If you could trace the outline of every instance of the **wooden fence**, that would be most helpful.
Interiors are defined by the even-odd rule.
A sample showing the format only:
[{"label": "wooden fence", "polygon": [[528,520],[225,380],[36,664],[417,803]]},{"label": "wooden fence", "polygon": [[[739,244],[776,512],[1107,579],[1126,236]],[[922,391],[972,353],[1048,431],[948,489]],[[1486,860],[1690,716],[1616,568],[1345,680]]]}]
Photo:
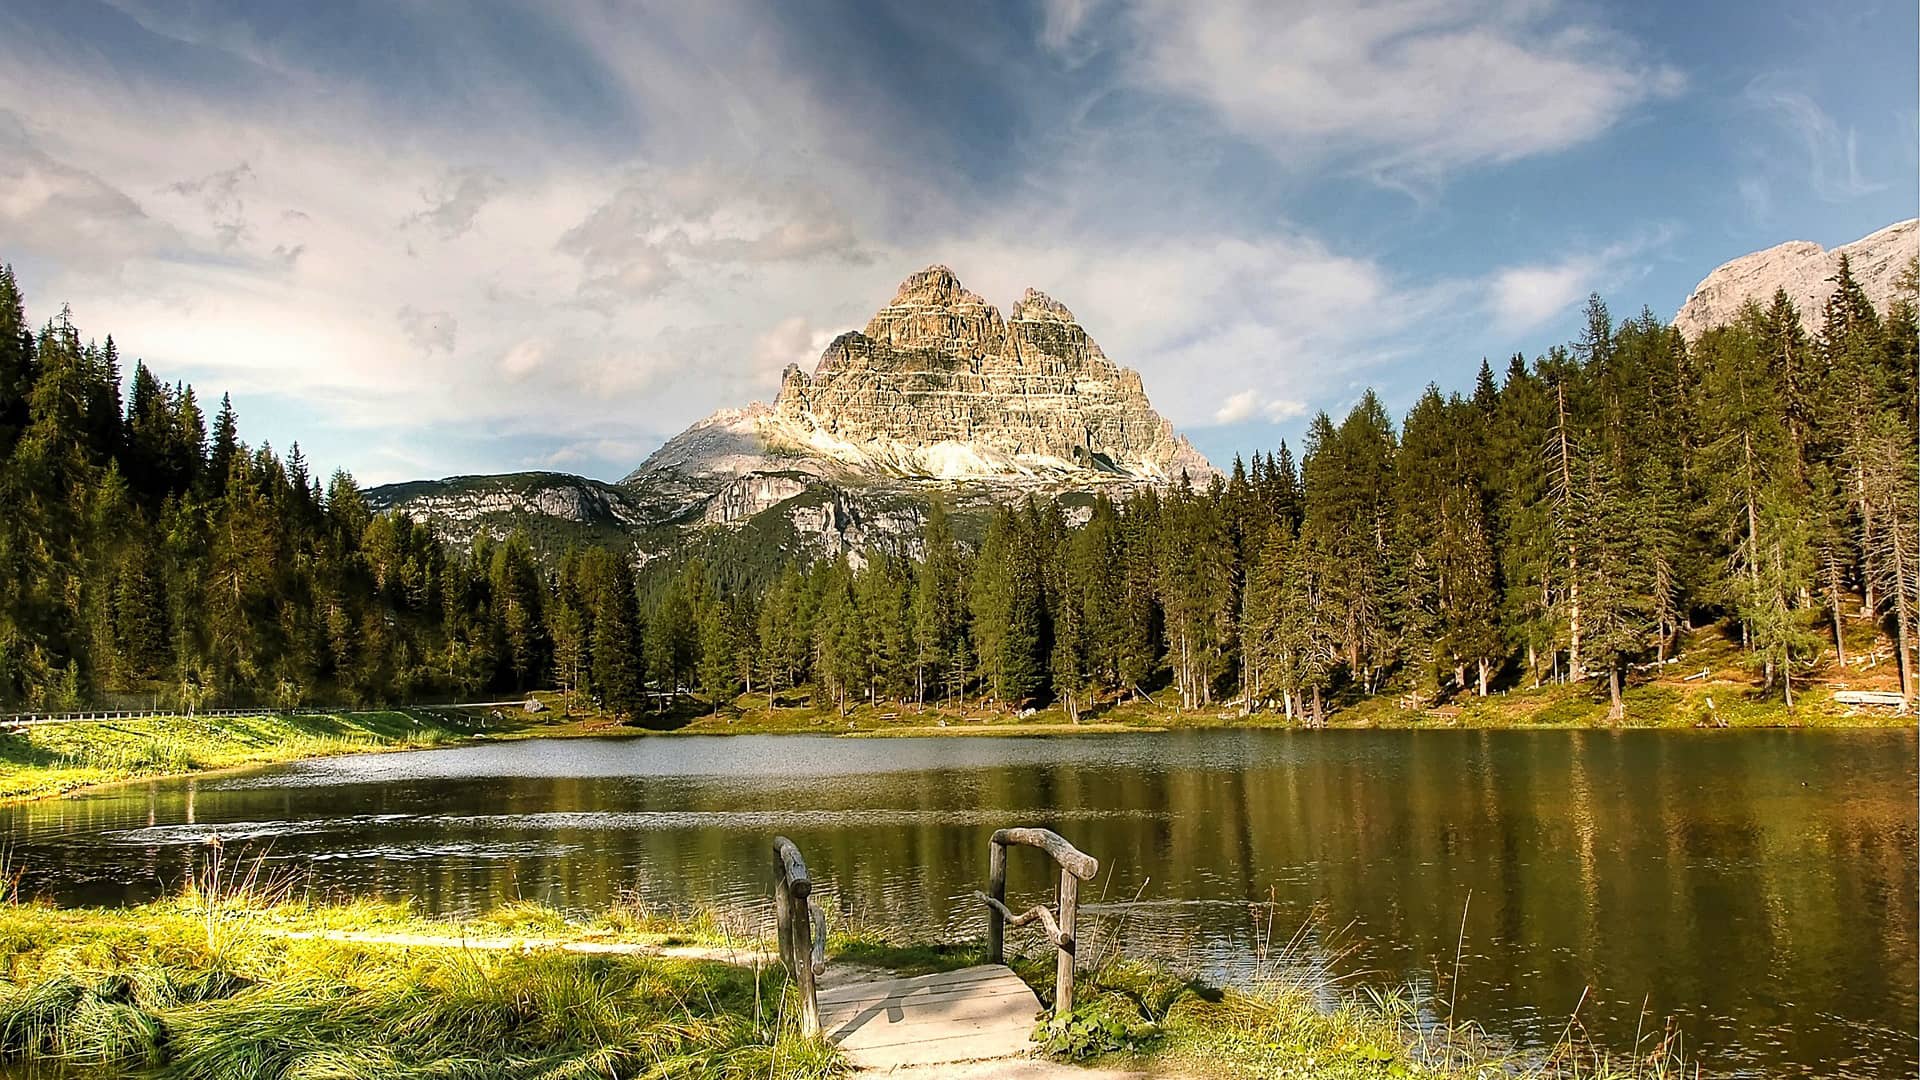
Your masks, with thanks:
[{"label": "wooden fence", "polygon": [[786,966],[800,996],[802,1030],[807,1036],[817,1034],[820,1028],[816,976],[824,972],[826,929],[824,913],[811,899],[812,883],[800,852],[792,842],[783,836],[775,836],[773,843],[775,878],[774,895],[779,956]]},{"label": "wooden fence", "polygon": [[[1076,947],[1078,882],[1089,880],[1098,872],[1098,860],[1080,851],[1056,833],[1043,828],[1009,828],[996,831],[991,838],[988,891],[975,893],[989,908],[986,963],[1003,963],[1005,929],[1040,922],[1050,942],[1056,947],[1056,989],[1054,1018],[1065,1018],[1072,1010]],[[1048,854],[1060,868],[1057,896],[1058,916],[1043,905],[1036,905],[1016,917],[1005,905],[1006,849],[1010,846],[1031,846]]]}]

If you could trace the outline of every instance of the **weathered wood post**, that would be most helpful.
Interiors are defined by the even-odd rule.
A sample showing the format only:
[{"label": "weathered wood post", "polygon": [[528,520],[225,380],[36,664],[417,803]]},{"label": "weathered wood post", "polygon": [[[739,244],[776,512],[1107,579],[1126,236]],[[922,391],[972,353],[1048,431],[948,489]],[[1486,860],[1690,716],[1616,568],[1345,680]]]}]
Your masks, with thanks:
[{"label": "weathered wood post", "polygon": [[1077,947],[1076,933],[1077,915],[1077,879],[1072,871],[1063,865],[1059,872],[1058,901],[1058,922],[1056,970],[1056,994],[1055,1017],[1070,1015],[1073,1007],[1073,994]]},{"label": "weathered wood post", "polygon": [[1005,920],[1006,850],[1004,845],[996,841],[990,844],[989,886],[988,894],[994,902],[989,904],[987,939],[987,963],[999,964],[1004,962],[1003,952]]},{"label": "weathered wood post", "polygon": [[773,843],[776,876],[775,904],[778,951],[800,996],[802,1032],[810,1036],[817,1034],[820,1029],[815,977],[824,966],[825,931],[823,913],[810,901],[811,881],[800,852],[789,839],[777,836]]},{"label": "weathered wood post", "polygon": [[[989,907],[988,942],[988,963],[1003,963],[1005,927],[1020,927],[1038,920],[1057,949],[1054,1018],[1058,1020],[1071,1012],[1077,947],[1077,894],[1079,881],[1090,880],[1098,871],[1098,860],[1082,852],[1051,830],[1035,828],[1012,828],[997,830],[991,837],[989,891],[976,893]],[[1039,848],[1048,854],[1060,868],[1057,896],[1058,916],[1040,904],[1015,917],[1005,905],[1005,848],[1015,844]]]}]

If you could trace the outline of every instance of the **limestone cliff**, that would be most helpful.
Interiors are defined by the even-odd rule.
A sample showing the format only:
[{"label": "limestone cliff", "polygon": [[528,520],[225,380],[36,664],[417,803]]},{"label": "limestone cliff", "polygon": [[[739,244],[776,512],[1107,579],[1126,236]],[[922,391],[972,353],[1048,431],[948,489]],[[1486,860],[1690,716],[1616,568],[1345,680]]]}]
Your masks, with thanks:
[{"label": "limestone cliff", "polygon": [[1859,240],[1830,250],[1808,241],[1791,241],[1740,257],[1715,269],[1697,286],[1677,314],[1673,323],[1688,339],[1734,318],[1747,299],[1766,306],[1778,289],[1785,288],[1809,329],[1817,329],[1842,254],[1848,258],[1850,271],[1876,306],[1883,309],[1894,296],[1901,274],[1920,251],[1920,219],[1898,222]]},{"label": "limestone cliff", "polygon": [[1093,491],[1123,494],[1132,488],[1176,482],[1183,473],[1201,484],[1214,474],[1211,465],[1152,408],[1138,374],[1111,361],[1064,304],[1029,289],[1007,315],[967,288],[943,265],[911,275],[865,326],[833,339],[810,372],[790,366],[773,401],[717,411],[669,440],[617,486],[552,474],[457,478],[384,487],[368,493],[375,505],[413,513],[459,544],[524,527],[538,531],[549,554],[577,542],[622,546],[638,564],[733,545],[715,558],[761,562],[785,554],[831,555],[912,544],[931,500],[947,504],[963,533],[982,523],[990,509],[1029,492],[1060,501],[1074,517],[1084,515]]},{"label": "limestone cliff", "polygon": [[854,483],[974,481],[1004,486],[1166,483],[1185,473],[1198,480],[1212,474],[1211,466],[1152,408],[1137,373],[1110,360],[1063,304],[1029,289],[1008,316],[965,287],[946,266],[935,266],[910,276],[863,330],[842,333],[826,349],[811,374],[791,365],[772,404],[722,411],[695,424],[647,460],[626,482],[638,483],[667,474],[715,478],[774,472],[800,473]]}]

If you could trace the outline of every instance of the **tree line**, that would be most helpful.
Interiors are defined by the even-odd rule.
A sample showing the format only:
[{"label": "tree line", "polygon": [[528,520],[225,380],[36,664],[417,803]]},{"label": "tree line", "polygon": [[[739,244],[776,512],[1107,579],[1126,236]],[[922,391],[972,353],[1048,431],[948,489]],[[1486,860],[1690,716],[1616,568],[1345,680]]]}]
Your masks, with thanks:
[{"label": "tree line", "polygon": [[540,617],[547,588],[532,549],[523,541],[486,542],[455,556],[423,526],[400,516],[371,513],[349,474],[313,477],[296,442],[286,456],[242,442],[231,401],[224,396],[209,425],[192,386],[167,382],[137,363],[123,395],[121,360],[114,340],[84,342],[66,309],[33,332],[11,267],[0,270],[0,553],[0,704],[42,711],[108,704],[174,707],[379,703],[440,698],[528,686],[549,678]]},{"label": "tree line", "polygon": [[1341,419],[1316,415],[1302,445],[1235,461],[1227,474],[1074,507],[1036,500],[997,509],[978,544],[962,543],[937,504],[909,544],[827,560],[792,559],[763,582],[696,560],[664,574],[597,547],[541,559],[520,535],[453,552],[405,516],[372,514],[345,473],[321,488],[294,447],[286,459],[242,443],[225,400],[208,437],[192,390],[137,367],[123,404],[114,342],[82,345],[66,313],[29,335],[10,271],[0,282],[0,484],[14,513],[0,528],[0,695],[34,706],[145,692],[162,698],[270,704],[417,699],[558,685],[628,716],[661,709],[696,689],[716,708],[742,693],[809,694],[818,706],[971,701],[1012,708],[1058,702],[1071,714],[1119,695],[1167,696],[1192,709],[1232,703],[1318,722],[1339,705],[1384,692],[1429,702],[1554,681],[1604,686],[1616,716],[1632,665],[1666,662],[1687,631],[1712,624],[1737,639],[1762,691],[1791,705],[1798,680],[1846,651],[1849,624],[1869,622],[1893,642],[1903,691],[1911,698],[1920,568],[1916,479],[1914,272],[1884,313],[1870,302],[1843,260],[1813,334],[1783,292],[1691,342],[1647,312],[1618,324],[1593,296],[1579,340],[1496,371],[1484,362],[1470,394],[1427,389],[1397,427],[1371,391]]}]

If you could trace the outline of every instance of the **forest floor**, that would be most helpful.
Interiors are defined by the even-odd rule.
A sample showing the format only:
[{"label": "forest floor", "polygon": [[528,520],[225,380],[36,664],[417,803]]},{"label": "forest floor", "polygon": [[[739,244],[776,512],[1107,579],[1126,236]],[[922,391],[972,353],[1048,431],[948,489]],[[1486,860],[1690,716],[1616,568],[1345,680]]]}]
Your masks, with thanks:
[{"label": "forest floor", "polygon": [[[1898,677],[1889,649],[1866,628],[1849,644],[1851,664],[1831,663],[1796,675],[1794,708],[1788,708],[1778,690],[1766,694],[1736,643],[1709,627],[1690,634],[1667,664],[1642,666],[1631,673],[1623,694],[1625,719],[1612,723],[1603,680],[1501,689],[1483,698],[1468,693],[1437,704],[1394,695],[1335,694],[1327,703],[1328,728],[1737,728],[1912,727],[1914,716],[1886,707],[1844,705],[1835,699],[1836,690],[1898,690]],[[705,701],[691,701],[676,711],[637,719],[638,726],[694,734],[805,733],[874,736],[1050,735],[1219,728],[1300,728],[1306,722],[1271,709],[1248,711],[1235,702],[1197,709],[1181,709],[1174,691],[1162,690],[1084,706],[1076,724],[1060,704],[1019,713],[981,701],[920,706],[886,701],[852,703],[845,711],[815,706],[804,691],[776,695],[770,704],[765,693],[744,694],[717,710]]]},{"label": "forest floor", "polygon": [[[65,909],[0,897],[0,1068],[23,1067],[69,1077],[136,1075],[155,1077],[352,1076],[366,1080],[437,1077],[607,1076],[796,1079],[845,1075],[850,1068],[828,1042],[799,1034],[784,973],[751,928],[706,916],[671,917],[627,905],[585,915],[519,903],[471,920],[432,919],[393,902],[316,903],[301,899],[292,880],[261,880],[258,863],[220,869],[216,851],[180,897],[128,909]],[[1065,1022],[1037,1030],[1037,1056],[986,1067],[938,1067],[902,1073],[934,1080],[997,1076],[1051,1080],[1157,1076],[1370,1078],[1656,1078],[1685,1076],[1684,1063],[1652,1040],[1634,1055],[1610,1057],[1576,1041],[1521,1056],[1470,1027],[1435,1022],[1432,1005],[1409,992],[1365,993],[1288,971],[1278,956],[1268,975],[1229,989],[1209,985],[1186,973],[1100,948],[1075,984],[1080,1004]],[[918,974],[980,963],[979,943],[906,943],[841,923],[830,933],[828,978]],[[1051,952],[1010,961],[1044,1003],[1052,998]]]}]

